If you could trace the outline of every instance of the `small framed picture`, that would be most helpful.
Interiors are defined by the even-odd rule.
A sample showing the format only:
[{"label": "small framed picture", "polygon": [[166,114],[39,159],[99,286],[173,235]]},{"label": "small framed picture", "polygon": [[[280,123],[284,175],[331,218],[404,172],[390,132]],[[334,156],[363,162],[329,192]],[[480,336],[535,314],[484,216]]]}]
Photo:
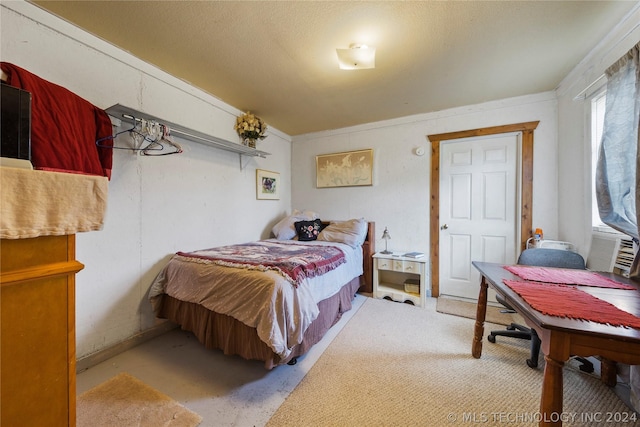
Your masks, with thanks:
[{"label": "small framed picture", "polygon": [[260,169],[256,169],[256,181],[257,199],[278,200],[280,199],[280,173]]}]

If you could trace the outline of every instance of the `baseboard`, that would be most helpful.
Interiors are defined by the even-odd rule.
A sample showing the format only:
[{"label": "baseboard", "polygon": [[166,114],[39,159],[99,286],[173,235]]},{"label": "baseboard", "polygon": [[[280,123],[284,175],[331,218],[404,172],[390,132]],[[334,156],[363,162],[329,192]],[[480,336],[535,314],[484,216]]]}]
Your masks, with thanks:
[{"label": "baseboard", "polygon": [[76,373],[80,373],[94,366],[119,354],[136,346],[178,327],[175,323],[167,321],[131,337],[121,342],[92,354],[83,357],[76,360]]}]

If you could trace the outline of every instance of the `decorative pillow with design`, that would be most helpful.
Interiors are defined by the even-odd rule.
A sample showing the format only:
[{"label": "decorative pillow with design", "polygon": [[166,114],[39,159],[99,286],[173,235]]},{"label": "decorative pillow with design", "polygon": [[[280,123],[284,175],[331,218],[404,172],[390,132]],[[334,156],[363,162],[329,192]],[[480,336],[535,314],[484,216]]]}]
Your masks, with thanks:
[{"label": "decorative pillow with design", "polygon": [[317,240],[343,243],[355,248],[363,244],[367,235],[368,227],[367,222],[363,219],[352,219],[347,221],[332,222],[326,227],[322,231],[318,237]]},{"label": "decorative pillow with design", "polygon": [[274,236],[279,240],[290,240],[297,236],[296,230],[294,224],[297,221],[308,221],[317,219],[319,217],[317,213],[310,211],[301,211],[296,209],[288,216],[279,221],[272,229]]},{"label": "decorative pillow with design", "polygon": [[300,241],[311,241],[316,240],[322,229],[322,223],[320,219],[316,219],[312,221],[301,221],[295,222],[295,226],[299,242]]}]

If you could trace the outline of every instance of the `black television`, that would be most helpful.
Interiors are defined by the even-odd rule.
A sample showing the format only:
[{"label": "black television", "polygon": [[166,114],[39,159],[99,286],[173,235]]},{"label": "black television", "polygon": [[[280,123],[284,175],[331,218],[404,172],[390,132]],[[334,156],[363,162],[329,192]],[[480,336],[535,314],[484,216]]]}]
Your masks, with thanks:
[{"label": "black television", "polygon": [[3,82],[0,86],[0,156],[4,157],[31,161],[31,93],[27,91],[17,88]]}]

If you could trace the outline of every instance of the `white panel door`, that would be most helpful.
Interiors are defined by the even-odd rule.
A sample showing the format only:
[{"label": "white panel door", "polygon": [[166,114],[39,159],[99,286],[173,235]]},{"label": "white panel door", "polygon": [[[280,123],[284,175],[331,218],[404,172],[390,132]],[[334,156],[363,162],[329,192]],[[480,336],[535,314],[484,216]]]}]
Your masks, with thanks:
[{"label": "white panel door", "polygon": [[517,255],[519,181],[520,133],[513,133],[454,140],[441,144],[440,177],[440,245],[439,250],[440,294],[467,299],[478,299],[480,276],[471,261],[481,261],[503,263],[514,263]]}]

